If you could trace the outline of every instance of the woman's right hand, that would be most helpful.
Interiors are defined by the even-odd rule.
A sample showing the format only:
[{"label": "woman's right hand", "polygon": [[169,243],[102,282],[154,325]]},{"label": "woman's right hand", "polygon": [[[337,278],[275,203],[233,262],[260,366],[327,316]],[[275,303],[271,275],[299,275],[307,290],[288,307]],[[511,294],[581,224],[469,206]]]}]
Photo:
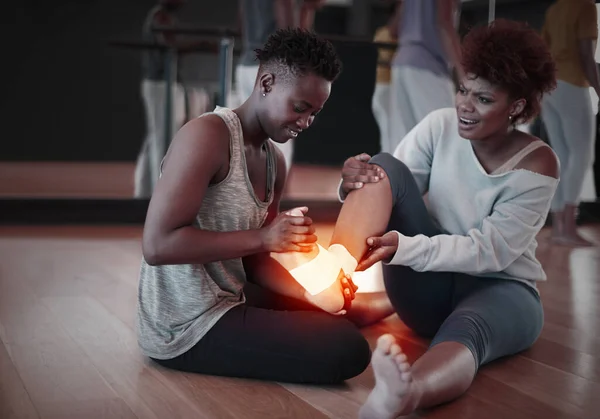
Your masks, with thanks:
[{"label": "woman's right hand", "polygon": [[362,154],[348,158],[344,163],[342,170],[342,191],[345,197],[353,190],[362,188],[365,183],[373,183],[377,182],[385,176],[385,172],[378,166],[367,163],[372,157],[363,152]]},{"label": "woman's right hand", "polygon": [[303,215],[292,215],[290,211],[282,212],[267,226],[260,230],[261,238],[265,251],[279,253],[292,251],[303,252],[309,252],[313,250],[314,245],[317,241],[317,237],[315,231],[311,218],[305,215],[308,210],[307,206],[296,209]]}]

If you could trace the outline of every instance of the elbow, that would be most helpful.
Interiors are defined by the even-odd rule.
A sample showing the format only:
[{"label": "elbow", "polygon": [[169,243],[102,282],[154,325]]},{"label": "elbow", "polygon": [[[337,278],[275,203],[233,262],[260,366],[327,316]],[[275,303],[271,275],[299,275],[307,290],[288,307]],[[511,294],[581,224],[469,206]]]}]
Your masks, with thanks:
[{"label": "elbow", "polygon": [[162,241],[154,234],[147,234],[145,233],[143,237],[142,244],[142,255],[145,261],[148,265],[153,266],[161,265],[165,264],[165,256],[159,244]]},{"label": "elbow", "polygon": [[515,262],[519,255],[510,253],[511,254],[504,257],[500,257],[490,258],[488,264],[482,264],[482,269],[480,269],[478,273],[488,274],[489,273],[498,273],[503,272],[511,266]]},{"label": "elbow", "polygon": [[148,245],[144,243],[142,247],[142,252],[144,260],[148,265],[153,266],[161,265],[162,259],[159,251],[156,246]]}]

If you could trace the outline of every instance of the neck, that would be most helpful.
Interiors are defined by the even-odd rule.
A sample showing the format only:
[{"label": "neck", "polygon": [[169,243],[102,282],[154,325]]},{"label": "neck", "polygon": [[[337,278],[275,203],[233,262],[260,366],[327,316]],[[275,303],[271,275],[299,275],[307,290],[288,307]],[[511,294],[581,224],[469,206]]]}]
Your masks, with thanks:
[{"label": "neck", "polygon": [[475,141],[471,140],[472,147],[477,155],[481,157],[487,157],[496,155],[511,143],[507,140],[515,130],[514,126],[510,125],[506,130],[484,139]]},{"label": "neck", "polygon": [[244,140],[244,144],[259,148],[269,139],[261,124],[257,112],[257,107],[255,103],[255,94],[253,93],[241,106],[234,110],[240,120],[242,127]]}]

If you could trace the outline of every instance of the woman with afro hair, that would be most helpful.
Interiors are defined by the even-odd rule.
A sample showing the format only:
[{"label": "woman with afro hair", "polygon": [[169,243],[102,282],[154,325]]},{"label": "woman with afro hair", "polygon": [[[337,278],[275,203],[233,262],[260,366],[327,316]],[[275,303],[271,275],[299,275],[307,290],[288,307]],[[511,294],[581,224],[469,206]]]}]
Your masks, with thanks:
[{"label": "woman with afro hair", "polygon": [[[356,270],[363,270],[382,260],[387,294],[400,319],[417,334],[433,339],[425,354],[411,365],[394,337],[388,334],[379,337],[372,359],[376,383],[360,413],[361,418],[392,418],[453,400],[468,389],[480,367],[496,359],[526,350],[536,341],[543,327],[543,309],[536,283],[546,280],[545,272],[536,257],[536,236],[545,223],[559,179],[559,162],[552,149],[538,138],[515,129],[515,125],[528,122],[539,113],[541,96],[555,88],[555,64],[543,39],[525,24],[498,20],[488,26],[475,28],[465,37],[462,47],[462,64],[466,74],[457,93],[455,107],[434,111],[409,132],[392,155],[382,153],[365,162],[365,155],[349,158],[343,167],[340,197],[344,202],[334,233],[334,241],[341,243],[360,261]],[[428,206],[422,199],[428,193]]]}]

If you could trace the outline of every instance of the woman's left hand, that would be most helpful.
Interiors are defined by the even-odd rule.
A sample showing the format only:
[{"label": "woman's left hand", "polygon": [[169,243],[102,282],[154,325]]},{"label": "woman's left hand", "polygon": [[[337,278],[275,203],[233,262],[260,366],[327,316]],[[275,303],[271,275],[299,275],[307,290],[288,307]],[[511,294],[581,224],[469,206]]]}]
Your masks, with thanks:
[{"label": "woman's left hand", "polygon": [[370,247],[367,253],[357,266],[356,271],[363,271],[380,261],[389,261],[395,254],[398,248],[398,233],[391,231],[380,237],[371,237],[367,239],[367,245]]},{"label": "woman's left hand", "polygon": [[356,290],[357,292],[358,287],[354,284],[350,275],[346,275],[341,279],[342,291],[344,298],[344,306],[342,310],[336,314],[342,315],[347,313],[351,306],[353,299],[354,301]]}]

